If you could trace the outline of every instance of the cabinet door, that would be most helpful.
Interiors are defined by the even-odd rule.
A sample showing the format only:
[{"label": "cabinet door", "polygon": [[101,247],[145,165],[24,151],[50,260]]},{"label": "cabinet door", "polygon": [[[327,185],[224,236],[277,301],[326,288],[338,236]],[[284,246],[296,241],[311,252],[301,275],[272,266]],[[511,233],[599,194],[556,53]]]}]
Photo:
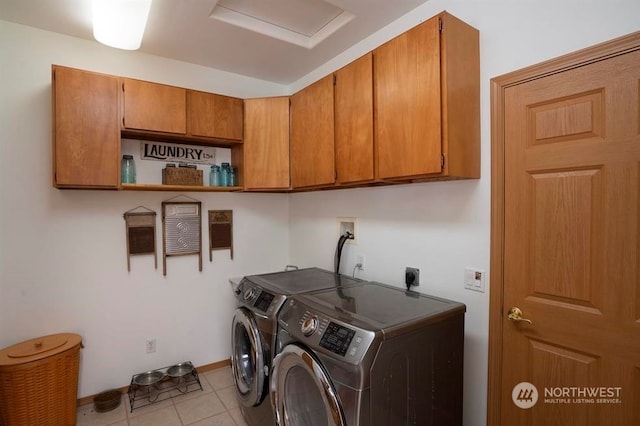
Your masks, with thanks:
[{"label": "cabinet door", "polygon": [[443,150],[446,160],[442,173],[447,176],[459,178],[480,178],[480,71],[479,48],[479,31],[450,14],[443,12],[440,17],[442,23],[441,42],[441,71],[443,108],[442,123],[442,132]]},{"label": "cabinet door", "polygon": [[120,129],[118,111],[118,78],[64,67],[53,66],[52,70],[53,84],[53,122],[54,183],[55,187],[80,188],[86,187],[107,188],[119,188]]},{"label": "cabinet door", "polygon": [[337,182],[343,183],[361,182],[374,179],[373,113],[373,93],[372,54],[370,53],[335,72],[335,139]]},{"label": "cabinet door", "polygon": [[202,92],[189,90],[188,95],[188,131],[191,136],[241,141],[243,138],[243,99]]},{"label": "cabinet door", "polygon": [[333,76],[329,75],[291,96],[291,183],[294,188],[326,185],[333,184],[335,180],[334,131]]},{"label": "cabinet door", "polygon": [[409,177],[441,172],[441,160],[442,156],[440,66],[439,22],[437,17],[425,22],[374,50],[374,74],[376,115],[375,120],[376,155],[378,177],[383,179]]},{"label": "cabinet door", "polygon": [[243,144],[244,152],[244,188],[249,189],[280,189],[289,188],[289,97],[276,97],[276,98],[245,99],[245,139]]},{"label": "cabinet door", "polygon": [[128,129],[152,131],[179,134],[186,134],[186,89],[126,78],[123,80],[124,102],[124,127]]}]

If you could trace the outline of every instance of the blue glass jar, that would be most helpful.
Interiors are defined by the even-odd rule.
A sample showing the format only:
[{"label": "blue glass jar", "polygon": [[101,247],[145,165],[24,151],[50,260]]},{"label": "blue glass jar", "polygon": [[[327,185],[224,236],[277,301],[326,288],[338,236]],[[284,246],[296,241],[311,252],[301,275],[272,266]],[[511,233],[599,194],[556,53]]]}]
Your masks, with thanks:
[{"label": "blue glass jar", "polygon": [[220,178],[220,186],[230,186],[230,164],[226,162],[221,163]]},{"label": "blue glass jar", "polygon": [[136,172],[135,163],[132,155],[123,155],[121,162],[121,183],[128,183],[126,184],[136,183]]},{"label": "blue glass jar", "polygon": [[238,186],[237,172],[237,168],[233,167],[230,168],[229,182],[229,186]]},{"label": "blue glass jar", "polygon": [[220,186],[220,168],[219,166],[214,164],[215,165],[211,165],[209,176],[209,185],[212,186]]}]

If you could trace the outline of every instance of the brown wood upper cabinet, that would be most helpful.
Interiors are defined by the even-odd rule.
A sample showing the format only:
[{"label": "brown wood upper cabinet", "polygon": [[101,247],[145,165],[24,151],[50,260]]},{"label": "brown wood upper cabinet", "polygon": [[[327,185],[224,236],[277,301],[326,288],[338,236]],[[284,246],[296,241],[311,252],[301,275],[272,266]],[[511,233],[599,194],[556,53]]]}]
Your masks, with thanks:
[{"label": "brown wood upper cabinet", "polygon": [[378,178],[396,180],[431,178],[479,178],[480,172],[479,96],[479,39],[477,30],[447,13],[443,13],[417,26],[374,50],[375,154]]},{"label": "brown wood upper cabinet", "polygon": [[210,93],[190,90],[187,92],[188,118],[188,123],[187,130],[189,135],[196,137],[201,137],[239,141],[243,141],[243,100],[238,98],[231,97]]},{"label": "brown wood upper cabinet", "polygon": [[[243,120],[243,100],[160,84],[52,65],[53,144],[53,186],[60,188],[105,188],[120,189],[121,136],[155,140],[165,140],[177,143],[192,143],[228,147],[232,147],[232,156],[240,162],[237,154],[242,152]],[[164,186],[151,184],[132,189],[147,188],[160,191]],[[238,178],[241,183],[243,178],[240,172]]]},{"label": "brown wood upper cabinet", "polygon": [[244,174],[244,188],[248,190],[275,189],[288,189],[290,185],[289,126],[289,97],[270,97],[272,98],[245,99],[245,136],[243,145],[244,157],[243,166]]},{"label": "brown wood upper cabinet", "polygon": [[117,77],[53,65],[52,70],[53,88],[52,92],[53,104],[53,185],[59,188],[105,188],[118,189],[120,181],[119,170],[120,136],[119,113],[118,109],[119,81]]},{"label": "brown wood upper cabinet", "polygon": [[300,188],[329,185],[335,182],[334,116],[333,75],[329,75],[291,96],[290,114],[291,126],[291,181],[293,188]]},{"label": "brown wood upper cabinet", "polygon": [[335,159],[337,176],[336,184],[344,184],[370,181],[374,179],[373,107],[373,87],[372,54],[368,53],[364,56],[335,72],[334,104],[335,108]]},{"label": "brown wood upper cabinet", "polygon": [[128,129],[185,135],[187,131],[186,126],[186,89],[182,88],[138,80],[123,78],[123,128]]},{"label": "brown wood upper cabinet", "polygon": [[242,99],[138,80],[123,78],[123,129],[139,132],[156,132],[183,136],[197,140],[209,139],[227,141],[243,141],[243,103]]}]

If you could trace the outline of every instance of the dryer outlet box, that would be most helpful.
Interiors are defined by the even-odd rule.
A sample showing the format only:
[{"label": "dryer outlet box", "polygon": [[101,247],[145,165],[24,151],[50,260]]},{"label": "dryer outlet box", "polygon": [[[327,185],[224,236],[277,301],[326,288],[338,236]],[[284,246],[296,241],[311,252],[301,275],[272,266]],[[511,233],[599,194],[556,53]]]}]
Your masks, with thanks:
[{"label": "dryer outlet box", "polygon": [[406,267],[405,274],[405,283],[408,287],[415,286],[419,286],[419,272],[420,272],[418,268],[408,267]]}]

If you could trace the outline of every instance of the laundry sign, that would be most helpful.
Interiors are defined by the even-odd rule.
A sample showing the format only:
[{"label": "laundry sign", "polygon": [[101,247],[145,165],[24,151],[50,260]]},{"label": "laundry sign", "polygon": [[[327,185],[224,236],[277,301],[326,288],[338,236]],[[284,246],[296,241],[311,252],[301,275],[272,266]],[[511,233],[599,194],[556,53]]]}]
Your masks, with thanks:
[{"label": "laundry sign", "polygon": [[215,147],[195,146],[148,141],[140,141],[141,157],[142,160],[154,160],[166,162],[181,162],[207,164],[214,164],[215,160]]}]

